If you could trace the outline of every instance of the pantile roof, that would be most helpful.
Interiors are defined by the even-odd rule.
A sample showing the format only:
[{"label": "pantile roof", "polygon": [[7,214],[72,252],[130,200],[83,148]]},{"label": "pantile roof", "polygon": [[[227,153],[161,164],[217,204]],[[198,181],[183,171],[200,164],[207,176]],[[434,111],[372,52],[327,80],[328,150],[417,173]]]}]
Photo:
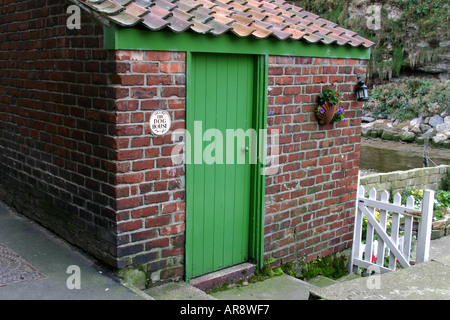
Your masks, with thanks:
[{"label": "pantile roof", "polygon": [[360,36],[355,32],[342,28],[337,25],[299,7],[282,0],[77,0],[97,12],[103,17],[123,27],[129,27],[141,25],[153,31],[168,29],[174,32],[179,33],[191,30],[197,33],[219,36],[230,32],[240,37],[248,37],[263,38],[274,37],[280,40],[304,40],[311,43],[336,44],[341,46],[345,45],[371,47],[374,43]]}]

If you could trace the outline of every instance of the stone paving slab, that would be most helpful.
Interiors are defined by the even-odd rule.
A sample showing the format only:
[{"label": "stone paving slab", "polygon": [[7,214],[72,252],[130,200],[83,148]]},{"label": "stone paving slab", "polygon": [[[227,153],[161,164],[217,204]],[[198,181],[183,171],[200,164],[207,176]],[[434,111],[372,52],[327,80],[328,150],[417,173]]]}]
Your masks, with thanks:
[{"label": "stone paving slab", "polygon": [[310,290],[315,287],[315,286],[291,276],[287,275],[281,275],[259,282],[250,284],[246,286],[242,286],[210,294],[220,300],[308,300]]},{"label": "stone paving slab", "polygon": [[450,267],[450,255],[445,256],[439,257],[438,257],[432,260],[434,261],[444,265]]},{"label": "stone paving slab", "polygon": [[394,272],[362,278],[342,283],[338,283],[324,288],[318,288],[311,291],[313,295],[321,297],[328,300],[431,300],[450,300],[450,256],[438,258],[438,261],[431,261],[419,264],[406,269],[401,269]]},{"label": "stone paving slab", "polygon": [[[14,283],[0,287],[0,300],[135,300],[152,299],[134,288],[121,284],[119,279],[102,266],[85,254],[32,221],[17,214],[0,200],[0,242],[47,276],[45,277],[22,283]],[[72,274],[67,272],[69,266],[78,265],[80,273],[80,289],[70,289],[67,285],[67,281]]]},{"label": "stone paving slab", "polygon": [[197,288],[182,281],[177,282],[173,282],[158,286],[157,286],[144,290],[145,293],[152,297],[156,300],[216,300],[215,298],[207,294],[203,291]]}]

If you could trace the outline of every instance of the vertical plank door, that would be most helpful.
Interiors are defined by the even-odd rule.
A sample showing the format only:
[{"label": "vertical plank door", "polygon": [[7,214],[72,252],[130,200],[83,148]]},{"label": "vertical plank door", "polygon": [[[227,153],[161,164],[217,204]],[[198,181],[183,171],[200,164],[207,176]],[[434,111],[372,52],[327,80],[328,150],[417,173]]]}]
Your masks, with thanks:
[{"label": "vertical plank door", "polygon": [[211,54],[193,53],[187,81],[188,90],[186,114],[186,128],[190,134],[190,156],[186,166],[186,275],[188,279],[247,261],[249,248],[250,196],[251,167],[249,161],[251,140],[254,83],[255,57],[248,55]]}]

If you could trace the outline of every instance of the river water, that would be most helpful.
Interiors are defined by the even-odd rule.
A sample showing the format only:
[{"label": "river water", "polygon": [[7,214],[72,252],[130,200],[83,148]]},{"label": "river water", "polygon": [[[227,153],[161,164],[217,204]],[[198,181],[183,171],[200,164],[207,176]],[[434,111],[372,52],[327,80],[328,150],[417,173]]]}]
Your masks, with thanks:
[{"label": "river water", "polygon": [[[409,144],[397,142],[385,141],[378,139],[363,139],[361,144],[360,161],[360,167],[362,175],[370,173],[374,173],[378,172],[382,173],[400,170],[407,170],[423,167],[423,146],[419,146],[415,144]],[[450,149],[437,149],[429,147],[429,166],[440,165],[450,165]]]}]

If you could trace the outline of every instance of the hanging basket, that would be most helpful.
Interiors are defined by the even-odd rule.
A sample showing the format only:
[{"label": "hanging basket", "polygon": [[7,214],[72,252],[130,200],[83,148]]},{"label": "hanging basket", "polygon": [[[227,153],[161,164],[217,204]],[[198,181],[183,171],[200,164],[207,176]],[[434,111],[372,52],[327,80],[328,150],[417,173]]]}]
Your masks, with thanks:
[{"label": "hanging basket", "polygon": [[323,125],[330,124],[332,121],[335,115],[337,109],[337,105],[333,105],[327,101],[325,104],[318,108],[319,112],[316,112],[316,117],[318,121],[319,124]]}]

